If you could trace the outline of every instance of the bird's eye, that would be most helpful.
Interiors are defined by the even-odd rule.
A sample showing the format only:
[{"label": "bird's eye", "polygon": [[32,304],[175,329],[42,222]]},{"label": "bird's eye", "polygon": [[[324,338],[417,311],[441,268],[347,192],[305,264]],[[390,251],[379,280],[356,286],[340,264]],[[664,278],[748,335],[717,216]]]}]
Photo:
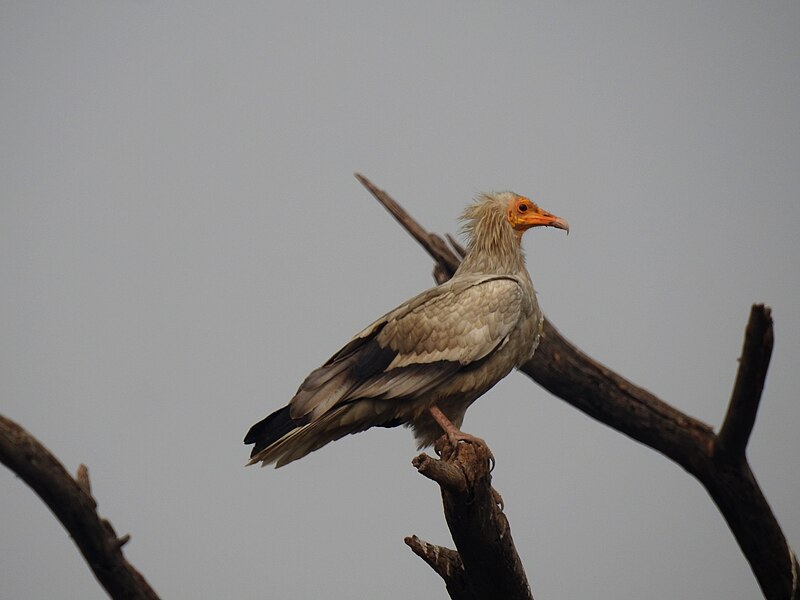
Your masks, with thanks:
[{"label": "bird's eye", "polygon": [[527,204],[523,203],[522,203],[518,205],[518,211],[522,213],[526,212],[528,209],[529,208]]}]

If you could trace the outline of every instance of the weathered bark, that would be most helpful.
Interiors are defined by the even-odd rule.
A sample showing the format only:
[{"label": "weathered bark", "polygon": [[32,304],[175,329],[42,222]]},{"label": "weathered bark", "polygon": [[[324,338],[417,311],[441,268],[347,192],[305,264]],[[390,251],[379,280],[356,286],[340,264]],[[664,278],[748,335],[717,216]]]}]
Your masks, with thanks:
[{"label": "weathered bark", "polygon": [[[800,600],[799,568],[797,559],[781,530],[747,463],[745,449],[754,424],[773,344],[773,330],[770,309],[762,305],[753,305],[748,323],[743,352],[731,402],[720,433],[716,435],[710,426],[681,412],[586,355],[562,336],[549,320],[545,320],[543,335],[534,358],[519,369],[547,390],[597,420],[656,450],[680,465],[699,480],[721,512],[751,567],[765,597],[771,600]],[[392,199],[358,173],[358,179],[426,249],[436,262],[434,276],[439,283],[452,276],[461,260],[440,237],[425,230]],[[455,248],[463,257],[463,249]]]},{"label": "weathered bark", "polygon": [[142,576],[124,557],[122,547],[129,539],[128,535],[118,537],[109,521],[101,518],[97,513],[95,500],[91,495],[88,471],[84,465],[80,465],[76,478],[71,477],[59,461],[29,433],[9,419],[0,414],[0,460],[30,486],[48,506],[72,537],[97,579],[113,599],[157,600],[158,596]]},{"label": "weathered bark", "polygon": [[596,419],[667,456],[695,476],[706,489],[724,517],[751,567],[766,598],[797,600],[800,596],[797,577],[798,563],[747,463],[745,449],[759,401],[772,344],[772,323],[769,309],[761,305],[753,305],[750,317],[734,395],[721,431],[717,436],[709,426],[677,410],[583,354],[559,334],[550,322],[546,322],[543,337],[534,359],[525,364],[521,370],[554,394]]},{"label": "weathered bark", "polygon": [[415,536],[408,536],[403,541],[410,547],[412,551],[424,560],[444,581],[451,600],[477,600],[471,589],[467,580],[459,553],[448,548],[428,543]]},{"label": "weathered bark", "polygon": [[413,464],[421,474],[437,482],[440,486],[446,520],[458,552],[421,542],[415,536],[405,541],[416,540],[419,544],[411,547],[443,578],[452,599],[489,600],[500,598],[511,600],[533,600],[522,563],[516,551],[507,518],[502,510],[499,494],[492,489],[490,467],[491,455],[487,447],[478,443],[459,443],[454,449],[443,437],[437,444],[443,458],[435,459],[423,453],[414,459]]}]

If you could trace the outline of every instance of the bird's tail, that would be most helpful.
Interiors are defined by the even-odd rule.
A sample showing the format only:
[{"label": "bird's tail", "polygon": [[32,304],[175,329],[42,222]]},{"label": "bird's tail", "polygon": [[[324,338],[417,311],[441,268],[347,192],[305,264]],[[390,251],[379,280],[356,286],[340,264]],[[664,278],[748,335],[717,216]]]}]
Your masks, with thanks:
[{"label": "bird's tail", "polygon": [[245,444],[255,444],[248,465],[260,463],[264,466],[274,463],[276,468],[283,466],[306,455],[339,438],[366,429],[359,423],[355,423],[346,418],[344,423],[341,418],[349,407],[345,406],[330,411],[321,417],[311,422],[304,419],[295,420],[290,417],[288,406],[274,412],[263,420],[251,427],[244,440]]},{"label": "bird's tail", "polygon": [[252,426],[247,433],[244,439],[244,444],[255,444],[251,454],[251,459],[264,451],[297,428],[302,427],[303,423],[299,421],[292,419],[290,415],[289,405],[274,412],[262,420]]},{"label": "bird's tail", "polygon": [[254,444],[248,465],[260,463],[264,466],[274,463],[277,469],[349,434],[357,433],[373,427],[394,427],[404,424],[405,420],[376,409],[376,404],[383,407],[387,402],[370,399],[363,399],[359,401],[339,406],[311,421],[306,418],[292,419],[289,413],[289,406],[281,408],[251,427],[244,439],[245,444]]}]

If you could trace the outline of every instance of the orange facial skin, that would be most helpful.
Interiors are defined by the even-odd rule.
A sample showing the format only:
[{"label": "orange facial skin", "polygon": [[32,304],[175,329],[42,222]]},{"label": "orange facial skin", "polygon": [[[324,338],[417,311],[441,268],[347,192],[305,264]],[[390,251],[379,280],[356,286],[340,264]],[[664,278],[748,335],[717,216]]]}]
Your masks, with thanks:
[{"label": "orange facial skin", "polygon": [[519,236],[521,236],[523,232],[532,227],[543,226],[548,226],[562,229],[569,232],[569,226],[566,220],[558,217],[542,209],[529,199],[521,196],[516,196],[509,204],[507,215],[507,219]]}]

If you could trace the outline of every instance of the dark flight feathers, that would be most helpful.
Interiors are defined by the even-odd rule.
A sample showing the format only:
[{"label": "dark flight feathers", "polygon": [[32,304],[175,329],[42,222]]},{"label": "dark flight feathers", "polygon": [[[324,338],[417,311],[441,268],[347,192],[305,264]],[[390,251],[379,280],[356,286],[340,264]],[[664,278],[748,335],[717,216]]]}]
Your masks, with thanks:
[{"label": "dark flight feathers", "polygon": [[[295,429],[303,427],[337,404],[344,405],[367,398],[403,400],[433,387],[460,370],[469,370],[480,365],[481,361],[464,366],[456,361],[439,360],[428,363],[412,364],[385,371],[399,353],[391,348],[381,346],[376,338],[384,326],[380,326],[372,330],[367,337],[353,339],[329,359],[325,364],[311,372],[300,386],[290,405],[277,410],[251,427],[244,439],[244,444],[254,444],[250,457],[254,457]],[[405,423],[402,419],[392,418],[372,426],[391,428]],[[321,391],[328,400],[320,405],[318,398]]]},{"label": "dark flight feathers", "polygon": [[[315,396],[323,386],[335,387],[335,397],[347,396],[359,382],[370,381],[375,376],[381,374],[399,353],[388,347],[382,347],[374,338],[381,331],[382,326],[371,332],[370,337],[353,339],[329,359],[325,364],[311,372],[300,386],[293,402],[271,414],[251,427],[244,439],[244,444],[255,444],[251,453],[252,458],[293,430],[309,423],[308,411],[304,414],[302,401],[306,395]],[[378,425],[384,427],[395,427],[401,425],[402,421],[394,419]],[[360,398],[352,397],[348,401],[354,401]],[[409,370],[407,367],[397,371]],[[331,381],[337,385],[331,386]]]}]

